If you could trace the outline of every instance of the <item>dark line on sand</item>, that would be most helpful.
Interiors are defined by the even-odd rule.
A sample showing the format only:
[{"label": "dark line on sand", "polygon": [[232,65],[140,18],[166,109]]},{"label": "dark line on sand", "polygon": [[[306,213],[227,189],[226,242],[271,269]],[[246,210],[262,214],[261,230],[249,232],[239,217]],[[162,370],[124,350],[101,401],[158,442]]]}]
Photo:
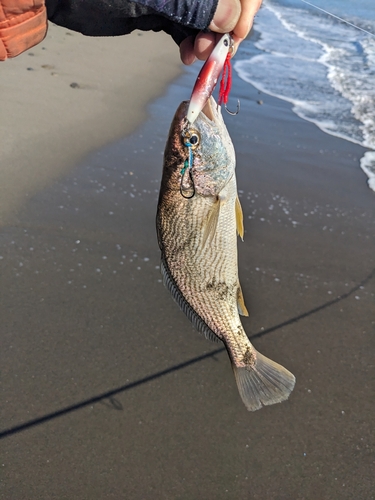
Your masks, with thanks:
[{"label": "dark line on sand", "polygon": [[191,359],[185,362],[173,366],[166,369],[124,385],[120,387],[100,394],[89,399],[84,400],[79,403],[64,408],[55,412],[50,413],[38,418],[29,421],[19,425],[0,432],[0,439],[11,435],[56,418],[67,414],[98,402],[104,399],[109,398],[117,394],[134,388],[151,381],[155,380],[171,373],[185,368],[189,366],[211,357],[221,352],[225,351],[225,348],[220,348],[211,352]]},{"label": "dark line on sand", "polygon": [[355,292],[361,287],[365,285],[375,274],[375,267],[367,277],[358,284],[352,288],[347,292],[319,306],[286,321],[250,336],[248,337],[251,339],[259,338],[267,334],[296,322],[318,312],[335,304],[347,298]]},{"label": "dark line on sand", "polygon": [[[206,359],[212,358],[217,354],[224,352],[225,348],[223,347],[202,355],[191,359],[135,381],[124,385],[118,388],[105,392],[76,404],[66,407],[38,418],[33,419],[24,423],[4,430],[0,432],[0,439],[7,437],[54,419],[70,413],[114,396],[119,393],[135,388],[146,383],[157,379],[176,371],[183,369]],[[333,305],[347,298],[364,285],[375,275],[375,268],[369,275],[357,285],[344,294],[341,295],[334,299],[295,317],[253,335],[249,337],[250,339],[259,338],[267,334],[289,325],[307,317]]]}]

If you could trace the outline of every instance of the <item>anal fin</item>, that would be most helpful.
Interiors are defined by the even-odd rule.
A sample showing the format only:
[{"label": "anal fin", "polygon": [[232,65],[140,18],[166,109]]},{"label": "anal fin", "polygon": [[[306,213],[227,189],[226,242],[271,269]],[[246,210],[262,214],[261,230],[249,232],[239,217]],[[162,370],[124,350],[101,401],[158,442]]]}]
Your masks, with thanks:
[{"label": "anal fin", "polygon": [[243,214],[242,209],[238,195],[237,195],[236,199],[235,206],[236,223],[237,233],[243,241],[244,233]]},{"label": "anal fin", "polygon": [[243,295],[242,290],[240,285],[239,284],[237,291],[237,306],[239,314],[243,316],[249,316],[249,313],[247,309],[245,304]]}]

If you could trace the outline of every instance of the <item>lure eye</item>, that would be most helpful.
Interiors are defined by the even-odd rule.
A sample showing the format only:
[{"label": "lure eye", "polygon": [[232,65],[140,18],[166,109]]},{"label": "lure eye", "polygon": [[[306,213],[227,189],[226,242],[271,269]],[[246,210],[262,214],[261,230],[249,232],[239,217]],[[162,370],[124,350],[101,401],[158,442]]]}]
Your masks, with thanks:
[{"label": "lure eye", "polygon": [[200,135],[198,131],[194,130],[189,130],[184,134],[183,139],[185,145],[194,149],[200,144]]}]

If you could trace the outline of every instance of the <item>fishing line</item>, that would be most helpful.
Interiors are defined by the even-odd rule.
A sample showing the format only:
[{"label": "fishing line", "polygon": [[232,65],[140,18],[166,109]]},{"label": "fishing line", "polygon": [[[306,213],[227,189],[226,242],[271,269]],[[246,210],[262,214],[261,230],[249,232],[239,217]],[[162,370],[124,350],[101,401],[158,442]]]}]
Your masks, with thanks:
[{"label": "fishing line", "polygon": [[[194,144],[189,141],[191,140],[187,139],[184,143],[188,150],[188,159],[184,161],[184,165],[180,172],[181,176],[180,189],[180,194],[186,199],[191,199],[195,194],[195,189],[194,180],[192,175],[193,161],[194,161],[193,156],[193,150]],[[190,185],[188,190],[184,185],[185,175],[187,169],[191,186]]]},{"label": "fishing line", "polygon": [[368,31],[344,19],[338,16],[327,11],[322,8],[315,5],[311,3],[306,0],[299,0],[302,2],[317,9],[334,18],[338,19],[338,20],[347,24],[375,38],[375,34]]}]

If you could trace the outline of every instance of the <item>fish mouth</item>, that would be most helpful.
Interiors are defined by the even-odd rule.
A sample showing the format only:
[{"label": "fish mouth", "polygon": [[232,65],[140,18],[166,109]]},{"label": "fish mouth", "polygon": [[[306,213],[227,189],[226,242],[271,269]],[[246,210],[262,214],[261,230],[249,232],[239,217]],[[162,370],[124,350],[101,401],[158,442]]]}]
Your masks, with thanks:
[{"label": "fish mouth", "polygon": [[[211,124],[217,124],[220,120],[220,109],[216,103],[215,99],[211,96],[200,113],[200,117],[207,122],[207,120]],[[189,105],[189,101],[183,101],[180,105],[176,112],[175,116],[175,120],[181,123],[183,129],[190,128],[190,124],[186,117],[187,110]]]},{"label": "fish mouth", "polygon": [[214,122],[216,117],[215,113],[214,112],[214,105],[216,104],[213,98],[211,97],[210,97],[204,107],[201,112],[211,121]]},{"label": "fish mouth", "polygon": [[221,112],[221,108],[216,102],[213,96],[211,96],[200,113],[200,117],[205,121],[210,123],[211,127],[212,125],[219,126],[222,121]]}]

